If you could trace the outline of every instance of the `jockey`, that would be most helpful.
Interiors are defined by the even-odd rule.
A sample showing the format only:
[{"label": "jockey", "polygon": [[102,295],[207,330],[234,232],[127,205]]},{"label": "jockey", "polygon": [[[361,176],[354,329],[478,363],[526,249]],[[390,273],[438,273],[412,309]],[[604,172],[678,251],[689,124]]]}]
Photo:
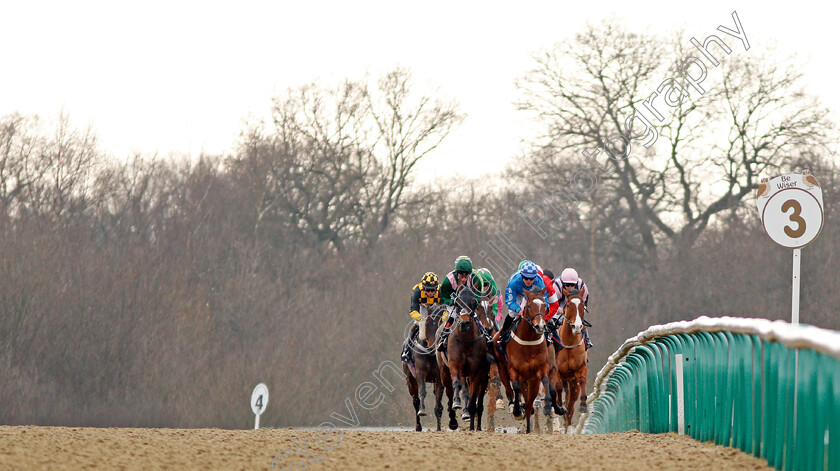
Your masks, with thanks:
[{"label": "jockey", "polygon": [[[554,280],[553,284],[559,296],[559,308],[556,314],[552,318],[552,324],[559,327],[561,319],[560,318],[563,314],[565,309],[567,296],[571,294],[571,290],[574,289],[583,293],[584,308],[588,305],[589,294],[589,290],[586,284],[578,275],[577,271],[572,268],[565,268],[559,277]],[[586,325],[585,324],[582,331],[587,350],[594,346],[590,341]]]},{"label": "jockey", "polygon": [[[472,263],[470,258],[466,256],[460,256],[456,259],[454,270],[446,275],[440,285],[439,294],[441,303],[448,307],[447,309],[451,314],[455,308],[455,297],[462,286],[467,286],[468,281],[472,278]],[[444,345],[450,331],[454,316],[449,315],[447,319],[439,343],[440,345]]]},{"label": "jockey", "polygon": [[[503,299],[495,281],[490,271],[486,268],[479,268],[473,272],[471,287],[478,298],[489,301],[492,307],[493,321],[497,323],[501,320],[501,315],[503,315]],[[498,324],[495,326],[498,328]]]},{"label": "jockey", "polygon": [[[529,261],[525,261],[519,271],[515,272],[510,278],[505,293],[505,302],[509,309],[508,314],[505,318],[501,331],[495,335],[493,340],[504,339],[510,331],[512,327],[514,318],[518,316],[523,307],[525,301],[524,292],[527,291],[540,290],[546,287],[543,279],[539,274],[537,265]],[[543,293],[543,298],[548,306],[548,297],[547,293]]]},{"label": "jockey", "polygon": [[439,306],[441,302],[439,294],[439,283],[438,276],[432,272],[426,272],[418,285],[413,286],[413,292],[410,303],[410,316],[415,322],[407,339],[403,347],[402,357],[405,362],[411,360],[410,347],[413,338],[419,333],[421,341],[425,341],[428,333],[425,330],[425,322],[423,322],[435,306]]},{"label": "jockey", "polygon": [[[554,278],[553,273],[549,270],[543,270],[541,266],[535,264],[539,275],[542,279],[546,287],[546,294],[548,298],[548,311],[545,317],[546,320],[552,319],[559,307],[559,299],[554,285],[553,284]],[[525,260],[520,263],[518,269],[521,269],[525,263],[532,262],[529,260]]]}]

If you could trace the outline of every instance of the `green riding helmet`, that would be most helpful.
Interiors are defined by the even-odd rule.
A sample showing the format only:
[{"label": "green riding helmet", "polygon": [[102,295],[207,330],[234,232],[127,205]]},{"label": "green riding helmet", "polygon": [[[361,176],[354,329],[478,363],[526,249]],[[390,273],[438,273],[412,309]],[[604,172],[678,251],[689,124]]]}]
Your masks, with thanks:
[{"label": "green riding helmet", "polygon": [[460,273],[464,273],[468,274],[472,272],[472,263],[469,257],[465,256],[459,256],[456,260],[455,266],[455,270],[454,270],[456,274]]},{"label": "green riding helmet", "polygon": [[485,293],[485,291],[489,290],[491,285],[491,281],[493,280],[492,275],[487,268],[480,268],[475,270],[473,280],[473,288],[478,291],[479,295]]}]

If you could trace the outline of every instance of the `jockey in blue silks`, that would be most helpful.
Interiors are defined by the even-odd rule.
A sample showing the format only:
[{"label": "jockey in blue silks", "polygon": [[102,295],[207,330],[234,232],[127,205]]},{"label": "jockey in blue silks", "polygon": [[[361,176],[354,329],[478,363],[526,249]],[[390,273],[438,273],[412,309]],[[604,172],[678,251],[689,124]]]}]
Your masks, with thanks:
[{"label": "jockey in blue silks", "polygon": [[[539,273],[537,265],[532,262],[525,262],[520,270],[512,275],[509,280],[505,292],[505,302],[509,310],[499,334],[499,338],[505,339],[512,327],[514,319],[518,316],[524,306],[525,300],[524,291],[538,291],[545,288],[545,284]],[[543,298],[546,306],[548,306],[548,296],[544,291]]]}]

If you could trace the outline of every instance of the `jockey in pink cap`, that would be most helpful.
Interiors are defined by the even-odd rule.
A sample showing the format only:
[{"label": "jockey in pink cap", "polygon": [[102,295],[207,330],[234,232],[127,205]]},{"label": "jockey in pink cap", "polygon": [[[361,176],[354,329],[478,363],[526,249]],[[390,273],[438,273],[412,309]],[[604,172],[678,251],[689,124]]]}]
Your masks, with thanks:
[{"label": "jockey in pink cap", "polygon": [[[579,276],[576,270],[572,268],[565,268],[560,275],[554,280],[553,284],[559,298],[559,307],[552,319],[555,325],[559,325],[561,317],[565,310],[567,296],[576,293],[583,292],[584,307],[588,306],[589,290],[587,286]],[[586,325],[584,325],[583,334],[587,350],[594,345],[590,342]]]}]

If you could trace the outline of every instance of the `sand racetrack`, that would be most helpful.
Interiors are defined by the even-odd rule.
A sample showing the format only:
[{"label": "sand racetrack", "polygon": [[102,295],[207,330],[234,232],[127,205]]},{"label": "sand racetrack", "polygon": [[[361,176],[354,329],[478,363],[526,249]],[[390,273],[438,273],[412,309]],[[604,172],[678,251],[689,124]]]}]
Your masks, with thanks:
[{"label": "sand racetrack", "polygon": [[344,430],[321,436],[318,442],[315,430],[280,429],[242,430],[192,429],[72,428],[60,427],[2,426],[0,430],[0,469],[200,469],[205,470],[224,469],[261,470],[276,469],[413,469],[492,469],[502,462],[506,469],[547,469],[660,470],[711,469],[720,470],[767,469],[766,462],[734,449],[696,442],[688,437],[671,434],[649,435],[636,432],[598,435],[533,435],[479,432],[439,433]]}]

